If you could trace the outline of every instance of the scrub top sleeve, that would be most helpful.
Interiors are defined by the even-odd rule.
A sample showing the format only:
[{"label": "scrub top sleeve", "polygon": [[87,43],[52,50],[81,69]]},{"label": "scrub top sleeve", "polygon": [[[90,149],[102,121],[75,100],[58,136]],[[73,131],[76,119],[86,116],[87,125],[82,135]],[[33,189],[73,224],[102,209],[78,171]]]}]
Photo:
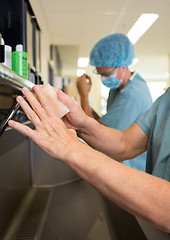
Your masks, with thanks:
[{"label": "scrub top sleeve", "polygon": [[160,100],[159,98],[158,98],[147,111],[142,114],[136,122],[145,133],[145,134],[149,135],[151,127],[152,124],[155,118],[157,110]]}]

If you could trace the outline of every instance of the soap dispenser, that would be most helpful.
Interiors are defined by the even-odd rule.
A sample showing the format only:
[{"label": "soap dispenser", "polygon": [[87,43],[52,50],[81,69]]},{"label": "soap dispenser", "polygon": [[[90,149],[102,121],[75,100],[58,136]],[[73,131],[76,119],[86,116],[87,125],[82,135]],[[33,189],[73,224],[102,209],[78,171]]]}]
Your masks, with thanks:
[{"label": "soap dispenser", "polygon": [[27,79],[28,78],[28,74],[27,57],[27,52],[24,52],[23,50],[23,46],[22,44],[18,44],[17,46],[16,44],[16,51],[12,52],[12,70],[14,71],[20,75]]}]

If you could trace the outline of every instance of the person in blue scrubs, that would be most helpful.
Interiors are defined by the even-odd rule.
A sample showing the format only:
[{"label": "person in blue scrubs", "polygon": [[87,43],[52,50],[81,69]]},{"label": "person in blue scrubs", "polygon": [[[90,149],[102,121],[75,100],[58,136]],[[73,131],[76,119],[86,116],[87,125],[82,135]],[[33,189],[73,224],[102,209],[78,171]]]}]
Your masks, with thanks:
[{"label": "person in blue scrubs", "polygon": [[[135,56],[134,47],[126,35],[118,33],[112,34],[105,37],[95,44],[91,51],[90,56],[90,64],[96,67],[96,72],[101,78],[102,82],[106,87],[110,88],[109,95],[107,103],[107,113],[103,116],[101,118],[90,108],[89,103],[88,96],[92,83],[90,77],[85,74],[77,79],[77,86],[81,100],[81,106],[88,116],[93,117],[97,120],[103,124],[108,127],[117,129],[123,131],[132,125],[138,119],[140,115],[144,112],[151,106],[152,102],[152,98],[148,87],[145,81],[138,73],[134,72],[132,73],[128,68]],[[146,166],[146,152],[131,160],[127,160],[123,162],[126,165],[137,169],[145,172]]]},{"label": "person in blue scrubs", "polygon": [[166,92],[155,101],[152,107],[141,116],[137,121],[137,123],[149,138],[148,142],[147,151],[147,157],[146,172],[166,180],[170,182],[170,88],[168,88]]}]

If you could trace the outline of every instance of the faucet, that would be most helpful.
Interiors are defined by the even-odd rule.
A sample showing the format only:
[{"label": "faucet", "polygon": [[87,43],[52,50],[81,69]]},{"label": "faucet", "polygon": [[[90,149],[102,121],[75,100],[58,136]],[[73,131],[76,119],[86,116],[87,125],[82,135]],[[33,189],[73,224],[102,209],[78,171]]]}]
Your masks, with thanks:
[{"label": "faucet", "polygon": [[[0,63],[0,85],[3,85],[8,86],[16,90],[17,90],[21,91],[23,87],[27,87],[28,88],[32,91],[32,87],[36,85],[35,84],[24,78],[7,67]],[[8,125],[8,121],[13,118],[16,113],[20,107],[16,100],[15,100],[14,104],[13,104],[4,120],[0,123],[0,136],[2,135]]]},{"label": "faucet", "polygon": [[26,87],[32,91],[32,87],[36,85],[35,84],[24,78],[7,67],[1,63],[0,64],[0,85],[3,85],[8,86],[16,90],[17,90],[21,91],[23,87]]}]

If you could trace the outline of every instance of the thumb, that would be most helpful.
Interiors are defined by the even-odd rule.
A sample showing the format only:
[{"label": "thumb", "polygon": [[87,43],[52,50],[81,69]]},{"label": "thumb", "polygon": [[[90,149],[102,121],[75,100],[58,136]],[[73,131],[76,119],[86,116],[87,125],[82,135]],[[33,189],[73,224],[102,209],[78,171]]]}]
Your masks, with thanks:
[{"label": "thumb", "polygon": [[64,91],[59,90],[57,93],[58,99],[71,110],[71,108],[75,103],[74,99],[63,92]]}]

